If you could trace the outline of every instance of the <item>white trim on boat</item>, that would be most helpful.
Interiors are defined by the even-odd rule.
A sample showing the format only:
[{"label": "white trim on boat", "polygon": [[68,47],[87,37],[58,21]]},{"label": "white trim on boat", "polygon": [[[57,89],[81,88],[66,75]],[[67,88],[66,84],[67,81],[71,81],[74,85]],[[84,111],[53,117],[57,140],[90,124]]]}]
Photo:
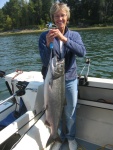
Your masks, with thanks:
[{"label": "white trim on boat", "polygon": [[25,130],[27,130],[23,132],[25,132],[38,120],[39,116],[34,117],[36,116],[34,115],[33,111],[29,111],[27,112],[15,121],[5,128],[0,132],[0,137],[3,137],[1,138],[0,139],[0,144],[1,144],[14,134],[20,130],[23,126],[27,125]]},{"label": "white trim on boat", "polygon": [[101,108],[113,110],[113,105],[111,104],[102,103],[98,102],[91,101],[79,99],[78,102],[78,104],[86,105],[89,106]]},{"label": "white trim on boat", "polygon": [[0,113],[5,110],[12,106],[14,104],[11,102],[5,102],[4,104],[0,105]]},{"label": "white trim on boat", "polygon": [[97,87],[104,88],[113,89],[113,80],[111,79],[95,78],[93,77],[88,77],[88,82],[89,82],[88,86]]}]

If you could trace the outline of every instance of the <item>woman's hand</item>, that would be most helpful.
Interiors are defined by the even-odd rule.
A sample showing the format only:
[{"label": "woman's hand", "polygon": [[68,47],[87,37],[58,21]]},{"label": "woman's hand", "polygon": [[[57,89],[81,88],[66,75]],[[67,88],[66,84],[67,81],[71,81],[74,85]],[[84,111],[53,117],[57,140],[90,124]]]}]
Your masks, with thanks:
[{"label": "woman's hand", "polygon": [[60,40],[65,43],[66,41],[67,43],[67,38],[61,33],[59,29],[50,29],[47,35],[46,34],[47,47],[49,47],[50,43],[53,42],[54,38],[56,37]]}]

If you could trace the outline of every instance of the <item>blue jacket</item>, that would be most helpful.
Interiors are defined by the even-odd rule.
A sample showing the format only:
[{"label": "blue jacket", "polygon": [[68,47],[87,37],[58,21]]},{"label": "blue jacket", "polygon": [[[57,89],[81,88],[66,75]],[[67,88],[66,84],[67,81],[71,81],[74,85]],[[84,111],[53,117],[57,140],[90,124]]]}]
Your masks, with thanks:
[{"label": "blue jacket", "polygon": [[[66,27],[66,31],[64,35],[68,39],[67,41],[64,45],[64,50],[65,66],[65,79],[67,80],[71,80],[76,79],[77,75],[77,71],[76,56],[83,57],[85,56],[86,52],[86,50],[81,38],[80,34],[78,32],[72,31],[67,28]],[[40,51],[41,60],[43,64],[44,68],[46,68],[46,70],[44,76],[46,75],[48,65],[51,51],[46,45],[46,34],[49,32],[47,31],[43,32],[40,36],[39,41],[39,53]],[[59,59],[61,59],[60,48],[60,46],[58,38],[55,38],[53,42],[53,48],[57,55]]]}]

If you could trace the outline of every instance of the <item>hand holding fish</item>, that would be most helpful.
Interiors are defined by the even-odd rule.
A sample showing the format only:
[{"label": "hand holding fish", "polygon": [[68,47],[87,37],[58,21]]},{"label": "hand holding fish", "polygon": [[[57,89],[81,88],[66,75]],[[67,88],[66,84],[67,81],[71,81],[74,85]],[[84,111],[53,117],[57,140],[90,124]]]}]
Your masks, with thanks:
[{"label": "hand holding fish", "polygon": [[47,35],[46,34],[47,47],[49,47],[50,43],[53,42],[54,38],[56,37],[60,40],[65,43],[66,41],[67,43],[67,38],[61,33],[59,29],[50,29]]}]

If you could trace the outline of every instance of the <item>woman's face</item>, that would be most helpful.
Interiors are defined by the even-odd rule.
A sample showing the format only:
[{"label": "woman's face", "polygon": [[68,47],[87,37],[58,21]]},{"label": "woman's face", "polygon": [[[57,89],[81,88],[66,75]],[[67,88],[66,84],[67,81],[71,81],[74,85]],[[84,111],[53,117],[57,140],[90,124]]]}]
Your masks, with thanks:
[{"label": "woman's face", "polygon": [[67,24],[67,16],[66,11],[62,10],[57,11],[54,15],[54,22],[56,26],[60,29],[65,29],[65,27]]}]

